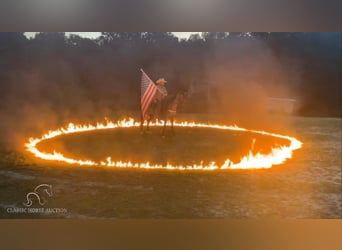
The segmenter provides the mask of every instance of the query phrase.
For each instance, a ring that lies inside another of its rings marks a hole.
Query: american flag
[[[145,120],[146,116],[146,112],[155,96],[157,91],[157,87],[152,80],[148,77],[146,73],[141,69],[142,74],[141,81],[141,110],[142,116]]]

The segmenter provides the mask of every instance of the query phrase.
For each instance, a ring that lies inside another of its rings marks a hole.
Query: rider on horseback
[[[161,119],[165,119],[165,114],[164,113],[166,102],[166,98],[168,94],[165,84],[167,81],[163,78],[161,78],[156,81],[158,91],[157,92],[154,100],[155,110],[156,111],[155,114],[157,114],[157,118]]]
[[[146,116],[141,118],[140,129],[143,134],[144,121],[147,121],[147,132],[149,129],[149,124],[151,120],[155,119],[162,120],[164,125],[163,127],[162,136],[165,137],[165,132],[167,121],[170,122],[172,134],[174,135],[174,131],[173,126],[174,122],[174,118],[177,112],[177,108],[183,105],[185,99],[187,95],[187,90],[183,89],[179,89],[174,95],[168,95],[167,89],[165,87],[166,80],[162,78],[156,81],[156,87],[158,91],[156,91],[154,98],[151,102],[146,112]]]

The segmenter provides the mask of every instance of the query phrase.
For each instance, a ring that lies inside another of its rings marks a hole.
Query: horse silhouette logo
[[[41,206],[42,206],[48,201],[44,198],[43,194],[47,194],[49,196],[47,197],[52,197],[53,194],[52,189],[52,185],[46,184],[40,184],[35,188],[33,192],[31,192],[27,193],[26,197],[27,201],[24,203],[22,204],[24,205],[27,207],[28,207],[32,206],[34,198],[36,198]]]

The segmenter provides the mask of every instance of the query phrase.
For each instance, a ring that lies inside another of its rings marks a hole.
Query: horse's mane
[[[177,95],[178,92],[171,94],[166,97],[166,103],[168,104],[172,103],[175,99]]]
[[[182,88],[180,89],[178,89],[175,93],[168,95],[166,99],[166,103],[169,104],[173,102],[176,98],[178,94],[184,94],[188,91]]]

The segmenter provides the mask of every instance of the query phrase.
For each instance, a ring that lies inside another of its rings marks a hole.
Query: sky
[[[92,39],[97,38],[99,35],[100,37],[101,32],[66,32],[65,31],[66,35],[72,34],[76,34],[82,37],[84,37]],[[203,32],[172,32],[174,35],[181,39],[188,39],[191,34],[200,34]],[[28,37],[34,37],[35,33],[38,33],[36,32],[25,32],[25,35]]]

